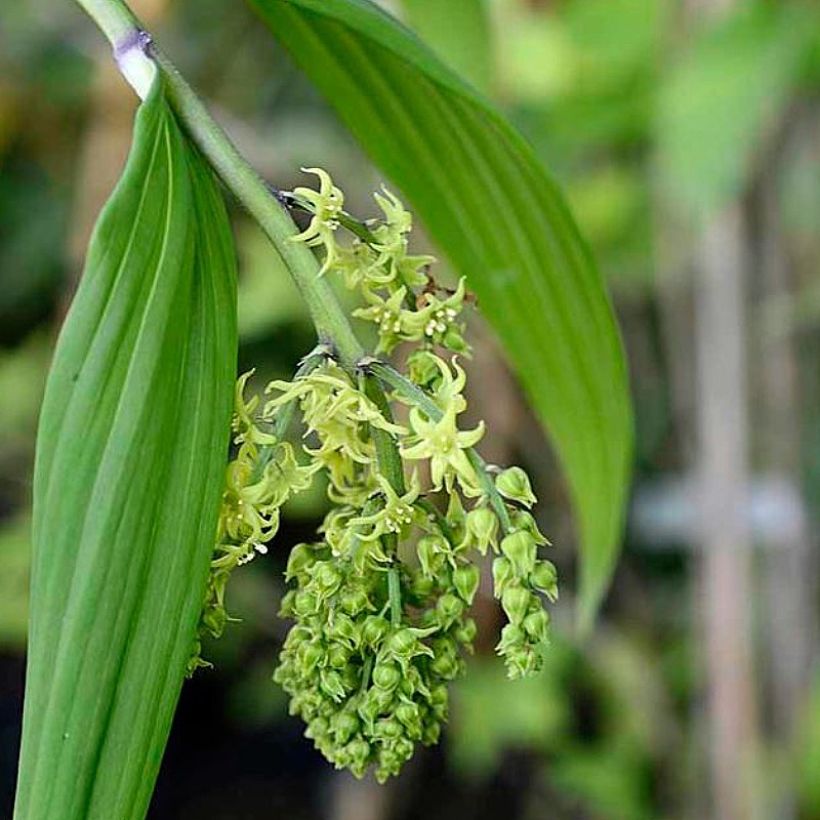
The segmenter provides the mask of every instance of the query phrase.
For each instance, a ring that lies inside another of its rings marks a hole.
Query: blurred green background
[[[381,820],[455,818],[720,818],[820,818],[820,696],[816,526],[820,479],[820,16],[816,2],[740,0],[399,0],[388,4],[510,115],[560,182],[609,282],[630,361],[638,428],[634,488],[622,560],[594,635],[581,642],[572,630],[573,530],[561,475],[490,334],[476,319],[471,404],[496,433],[485,449],[490,460],[526,465],[543,500],[539,514],[563,578],[553,646],[541,677],[511,685],[491,652],[499,617],[490,599],[476,606],[487,637],[454,694],[450,725],[440,748],[420,752],[400,778],[383,788],[333,772],[310,746],[270,678],[286,625],[276,617],[287,550],[310,533],[324,510],[320,492],[289,507],[275,553],[236,574],[229,608],[243,619],[205,652],[216,664],[186,685],[151,814],[151,818]],[[21,712],[29,554],[28,513],[36,418],[52,344],[78,278],[89,231],[127,153],[135,102],[93,25],[70,2],[6,0],[0,6],[0,817],[10,817]],[[325,166],[347,193],[351,212],[367,217],[381,177],[244,5],[213,0],[141,0],[133,5],[258,170],[280,188],[300,183],[299,166]],[[314,341],[303,305],[257,228],[233,208],[240,265],[240,368],[256,367],[260,380],[288,374]]]

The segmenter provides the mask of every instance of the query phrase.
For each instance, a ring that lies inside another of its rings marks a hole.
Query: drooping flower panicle
[[[463,279],[453,293],[435,287],[428,273],[432,258],[407,253],[412,217],[390,191],[375,196],[384,218],[376,223],[357,223],[343,212],[344,197],[324,170],[310,169],[320,177],[320,190],[297,189],[292,197],[311,212],[310,226],[294,239],[323,249],[322,274],[339,275],[350,288],[358,288],[365,306],[353,314],[378,326],[378,352],[390,353],[398,344],[411,345],[405,377],[394,371],[392,399],[410,406],[406,423],[399,423],[362,388],[363,379],[374,375],[368,358],[352,373],[335,361],[330,351],[291,381],[271,381],[262,397],[244,398],[250,373],[238,381],[234,425],[237,451],[228,469],[215,551],[200,632],[219,636],[226,622],[225,585],[232,570],[264,551],[278,529],[280,508],[291,496],[309,487],[317,471],[325,474],[331,507],[320,527],[317,541],[296,546],[289,557],[281,615],[293,619],[274,678],[290,694],[290,711],[305,719],[307,735],[331,762],[360,776],[372,766],[379,781],[397,773],[419,743],[435,743],[448,714],[448,683],[463,673],[477,629],[468,612],[479,588],[478,555],[493,554],[493,589],[508,620],[497,647],[512,679],[537,672],[550,628],[542,596],[554,600],[558,592],[554,565],[538,557],[538,548],[547,544],[529,511],[535,501],[527,474],[516,466],[491,475],[473,449],[486,433],[483,421],[470,430],[460,426],[467,377],[456,356],[469,352],[460,315],[467,298]],[[400,462],[400,479],[384,470],[377,443],[386,437]],[[301,442],[287,437],[287,428],[294,410],[301,420]],[[349,245],[340,244],[338,227],[349,223],[357,230]],[[191,666],[202,665],[197,649]]]

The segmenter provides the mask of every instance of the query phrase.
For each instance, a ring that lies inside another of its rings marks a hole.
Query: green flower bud
[[[359,688],[361,681],[361,672],[360,668],[350,663],[349,663],[340,670],[344,686],[347,691],[351,691]]]
[[[456,631],[455,634],[456,639],[463,644],[470,645],[474,641],[477,634],[477,626],[475,620],[468,618],[464,622]]]
[[[378,721],[374,729],[374,733],[377,737],[381,737],[390,740],[394,740],[400,737],[405,733],[400,722],[394,718],[387,718]]]
[[[542,666],[542,657],[532,649],[528,647],[522,647],[512,651],[505,656],[509,679],[517,679],[530,676],[536,673]]]
[[[418,643],[417,638],[409,628],[400,628],[391,634],[387,639],[385,646],[386,650],[391,653],[400,658],[409,658],[413,655]]]
[[[451,324],[445,333],[442,339],[442,345],[447,348],[457,353],[463,353],[469,350],[469,347],[465,341],[459,329],[455,325]]]
[[[479,585],[480,575],[478,567],[471,564],[458,566],[453,573],[453,584],[460,597],[469,605],[472,604],[475,595]]]
[[[322,597],[326,598],[331,596],[340,588],[343,579],[341,573],[331,564],[327,562],[321,562],[315,569],[313,573],[312,579]]]
[[[435,722],[430,722],[424,726],[422,737],[422,743],[426,746],[431,746],[438,743],[440,737],[441,727],[439,723]]]
[[[306,737],[313,739],[321,738],[328,734],[329,726],[329,722],[324,717],[319,717],[310,721],[304,733]]]
[[[498,492],[506,498],[521,504],[529,508],[536,502],[528,476],[522,468],[513,466],[505,470],[497,476],[495,483]]]
[[[439,619],[439,623],[446,628],[452,625],[463,613],[465,606],[464,602],[451,593],[445,593],[439,599],[436,605],[436,611]]]
[[[525,634],[521,628],[513,623],[509,623],[503,627],[501,634],[501,638],[495,649],[500,653],[505,653],[516,647],[522,646],[526,642],[526,638]]]
[[[548,639],[550,619],[549,614],[543,609],[539,609],[529,614],[524,618],[523,625],[524,630],[534,643],[543,643]]]
[[[358,646],[360,635],[352,619],[347,615],[341,612],[335,612],[332,619],[328,624],[325,629],[327,635],[337,640],[345,642],[352,648]]]
[[[407,359],[408,377],[416,384],[423,387],[436,387],[441,380],[442,375],[433,355],[423,350],[413,352]]]
[[[447,545],[446,541],[442,536],[434,535],[426,535],[420,539],[417,545],[417,553],[422,573],[426,576],[432,578],[439,570],[443,562],[443,555],[447,549]]]
[[[327,654],[327,662],[330,667],[339,670],[344,669],[348,664],[351,655],[350,650],[346,648],[343,644],[335,643],[329,647]]]
[[[503,553],[512,563],[516,575],[520,578],[527,578],[535,566],[536,559],[537,545],[531,534],[522,530],[507,535],[501,542],[501,549]]]
[[[445,656],[455,658],[458,654],[458,645],[454,639],[446,635],[443,635],[436,638],[432,641],[431,648],[435,656]]]
[[[522,587],[510,587],[503,593],[501,601],[504,610],[510,622],[515,625],[520,625],[523,621],[527,614],[532,600],[532,594],[526,589]]]
[[[401,680],[401,672],[396,664],[388,662],[381,662],[374,667],[372,675],[373,684],[380,689],[391,691],[398,685]]]
[[[421,717],[419,708],[417,704],[413,702],[404,701],[396,707],[395,716],[407,729],[408,733],[412,735],[416,730],[420,733],[421,729]]]
[[[366,618],[363,623],[361,629],[361,639],[363,644],[368,647],[374,648],[380,645],[390,630],[390,625],[388,621],[382,617],[371,615]]]
[[[302,543],[295,546],[290,553],[287,564],[285,578],[289,581],[304,573],[315,564],[318,559],[315,548],[311,545]]]
[[[293,609],[297,617],[304,618],[317,612],[319,608],[319,603],[315,595],[304,590],[299,590],[294,598]]]
[[[488,547],[495,544],[498,530],[498,520],[494,512],[486,507],[479,507],[470,511],[466,517],[466,529],[476,542],[476,546],[482,555],[486,554]]]
[[[325,669],[320,672],[320,686],[323,692],[335,701],[339,701],[343,700],[346,694],[342,679],[340,675],[337,671],[330,669]]]
[[[361,737],[351,741],[347,746],[346,750],[352,762],[351,767],[355,774],[362,775],[369,761],[371,750],[370,745]]]
[[[520,529],[530,533],[533,537],[538,545],[548,545],[549,542],[539,530],[534,518],[530,513],[524,510],[512,510],[510,516],[512,525],[516,529]]]
[[[359,587],[354,587],[343,592],[339,601],[341,609],[350,616],[354,616],[366,610],[372,609],[372,606],[365,591]]]
[[[494,559],[492,567],[494,586],[494,593],[495,597],[499,598],[510,584],[516,581],[514,568],[512,562],[503,555]]]
[[[345,745],[358,731],[360,727],[360,722],[354,713],[348,711],[344,711],[335,714],[330,723],[337,745]]]
[[[458,659],[447,655],[441,655],[434,658],[430,665],[430,669],[438,676],[446,680],[451,680],[457,676],[459,671],[459,666]]]
[[[394,701],[394,692],[376,687],[375,687],[368,691],[372,692],[372,697],[380,712],[383,713],[391,709]]]
[[[278,614],[281,617],[286,618],[291,617],[295,614],[293,608],[296,595],[296,590],[290,590],[282,597]]]
[[[558,595],[557,582],[557,571],[554,565],[549,561],[543,560],[537,562],[529,577],[529,580],[533,587],[543,592],[552,600],[556,600]]]
[[[204,611],[202,617],[202,622],[213,637],[221,637],[228,619],[227,613],[224,607],[213,607]]]
[[[437,719],[441,720],[445,720],[447,716],[449,698],[447,688],[445,684],[440,684],[432,688],[428,701],[429,705]]]
[[[299,647],[298,654],[302,674],[307,677],[318,665],[325,656],[325,651],[322,646],[317,643],[304,643]]]
[[[435,582],[431,577],[427,577],[419,571],[413,577],[410,588],[411,593],[420,601],[424,601],[429,598],[435,588]]]

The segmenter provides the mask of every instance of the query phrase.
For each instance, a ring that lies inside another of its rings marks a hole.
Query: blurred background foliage
[[[287,550],[310,534],[323,510],[322,488],[288,508],[276,553],[236,574],[229,606],[242,619],[205,652],[215,665],[186,686],[151,816],[155,818],[355,818],[605,818],[610,819],[731,817],[716,799],[720,778],[710,754],[726,703],[714,699],[716,669],[706,658],[705,598],[715,594],[699,545],[696,485],[698,403],[710,400],[697,386],[699,232],[729,207],[742,214],[742,309],[746,318],[749,518],[751,659],[743,674],[752,698],[735,786],[745,804],[737,818],[820,818],[820,680],[817,674],[816,512],[820,491],[820,278],[820,13],[816,4],[799,0],[715,2],[672,0],[397,0],[387,4],[511,116],[561,183],[610,283],[630,359],[637,418],[635,491],[621,564],[594,636],[581,644],[572,633],[571,529],[564,486],[541,434],[478,319],[472,405],[498,433],[486,451],[491,460],[524,463],[539,487],[542,528],[551,535],[563,580],[554,644],[540,678],[509,685],[487,637],[454,694],[450,726],[441,748],[421,753],[399,780],[384,789],[331,772],[287,715],[284,695],[269,679],[285,627],[276,617]],[[97,32],[72,4],[41,0],[6,0],[0,7],[0,817],[10,817],[21,709],[28,557],[28,506],[36,416],[52,343],[79,274],[90,228],[127,152],[134,101],[115,71]],[[366,217],[375,209],[369,195],[383,180],[245,6],[212,0],[142,0],[134,5],[263,176],[285,189],[300,182],[299,166],[326,166],[347,192],[351,211]],[[234,207],[240,270],[241,370],[256,367],[259,382],[288,374],[313,341],[304,306],[258,230]],[[486,597],[476,607],[485,632],[497,628],[497,613]]]

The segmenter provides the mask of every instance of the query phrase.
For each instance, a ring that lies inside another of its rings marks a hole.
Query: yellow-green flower
[[[456,478],[467,497],[479,497],[482,493],[475,470],[464,451],[476,445],[483,435],[485,428],[483,420],[472,430],[460,431],[456,422],[456,406],[451,404],[439,421],[432,421],[421,411],[415,407],[410,410],[410,422],[413,432],[410,438],[411,444],[401,447],[401,455],[409,460],[430,459],[431,482],[436,490],[446,487],[448,492],[452,492]]]
[[[321,168],[302,168],[304,172],[317,175],[321,183],[318,191],[305,187],[297,187],[293,192],[294,196],[308,205],[313,213],[307,229],[292,237],[292,241],[300,241],[312,247],[323,246],[326,254],[320,270],[320,275],[332,267],[336,259],[336,244],[335,233],[339,226],[339,217],[343,211],[344,196],[341,190],[334,185],[328,173]]]

